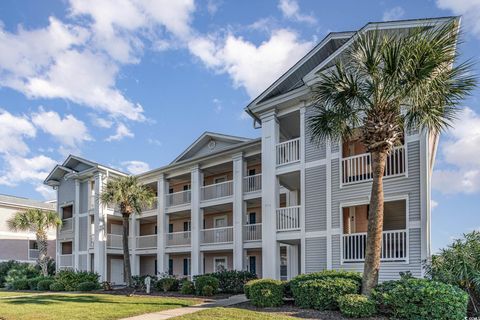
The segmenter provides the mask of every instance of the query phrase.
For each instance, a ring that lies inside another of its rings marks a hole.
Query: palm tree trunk
[[[37,260],[38,263],[41,268],[41,272],[43,276],[48,276],[48,271],[47,250],[47,245],[48,247],[47,237],[44,233],[40,232],[39,231],[36,235],[36,240],[39,253]]]
[[[126,283],[128,287],[132,287],[132,281],[131,266],[130,262],[129,241],[129,237],[128,239],[129,231],[129,215],[127,214],[122,214],[123,218],[123,234],[122,238],[123,248],[124,273],[126,279]]]
[[[362,294],[369,295],[374,287],[378,284],[380,262],[381,246],[383,226],[384,210],[383,178],[387,154],[388,153],[376,151],[372,153],[372,165],[373,181],[370,201],[368,223],[366,250],[363,276],[362,283]]]

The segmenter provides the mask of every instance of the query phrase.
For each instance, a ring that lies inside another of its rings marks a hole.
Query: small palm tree
[[[128,286],[132,287],[132,279],[128,240],[129,220],[130,216],[135,213],[140,214],[145,206],[151,206],[155,200],[155,193],[149,188],[143,185],[139,184],[136,177],[127,176],[116,179],[109,180],[100,195],[100,202],[106,205],[112,205],[119,208],[123,219],[123,228],[122,235],[124,271]]]
[[[381,239],[383,228],[383,207],[384,203],[383,180],[387,156],[395,146],[401,144],[405,130],[424,130],[437,134],[449,126],[455,117],[460,102],[475,86],[475,79],[471,74],[472,64],[468,62],[454,65],[457,56],[458,24],[455,19],[441,26],[425,25],[402,34],[375,30],[360,34],[333,69],[324,70],[318,76],[318,81],[313,88],[313,113],[308,125],[313,140],[319,143],[328,139],[336,140],[341,139],[348,140],[356,130],[360,130],[362,142],[372,157],[372,174],[373,180],[370,200],[365,260],[362,287],[362,292],[367,295],[377,283],[380,264]]]
[[[42,275],[48,276],[48,259],[47,255],[48,241],[47,231],[51,228],[61,227],[62,221],[54,211],[43,210],[35,208],[15,213],[7,222],[9,229],[13,231],[29,231],[35,233],[39,253],[37,261],[41,268]]]

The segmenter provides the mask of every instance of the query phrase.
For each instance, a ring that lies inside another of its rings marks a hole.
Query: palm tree
[[[35,232],[37,245],[38,246],[39,254],[37,261],[41,268],[42,275],[48,276],[48,259],[47,255],[48,239],[47,235],[48,229],[53,228],[60,227],[62,223],[56,212],[33,208],[25,211],[17,212],[7,222],[9,229],[13,231],[26,231]]]
[[[405,130],[417,130],[430,132],[437,134],[449,127],[457,112],[459,104],[475,86],[476,81],[471,72],[472,64],[468,62],[457,65],[453,64],[457,57],[458,23],[455,19],[440,26],[426,25],[411,30],[404,34],[377,30],[365,32],[359,35],[335,66],[318,74],[318,82],[312,87],[313,113],[307,122],[313,142],[320,143],[327,140],[347,140],[356,132],[361,132],[361,140],[367,151],[371,153],[373,179],[369,209],[367,238],[362,288],[362,293],[368,295],[378,282],[384,205],[383,180],[386,158],[395,146],[401,144]]]
[[[100,202],[106,205],[112,205],[119,208],[123,219],[122,241],[123,247],[123,253],[124,273],[126,277],[128,286],[132,287],[132,280],[131,269],[128,240],[129,220],[130,216],[135,213],[140,214],[145,206],[151,206],[155,200],[155,193],[149,188],[143,185],[139,184],[136,177],[126,176],[115,179],[109,180],[100,195]]]

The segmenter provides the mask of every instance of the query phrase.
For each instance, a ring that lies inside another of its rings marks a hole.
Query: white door
[[[215,272],[219,272],[227,269],[227,262],[226,257],[218,257],[214,258],[214,264]]]
[[[124,284],[124,274],[123,263],[123,259],[111,259],[110,262],[110,281],[114,284]]]
[[[215,242],[217,243],[226,242],[227,240],[227,230],[223,229],[215,230]],[[225,217],[218,217],[214,219],[214,228],[223,228],[227,226],[227,218]]]

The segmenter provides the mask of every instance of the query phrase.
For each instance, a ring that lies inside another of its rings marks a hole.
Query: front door
[[[225,217],[216,217],[218,218],[214,218],[214,222],[215,234],[215,242],[217,243],[226,242],[227,240],[227,230],[225,229],[221,229],[227,226],[227,218]]]
[[[249,267],[248,271],[249,271],[256,274],[256,256],[249,256],[248,263],[249,263]]]
[[[225,257],[218,257],[214,258],[214,264],[215,272],[219,272],[227,269],[227,262]]]
[[[119,285],[124,284],[124,276],[123,259],[111,259],[110,262],[110,282],[112,282],[112,284]]]

